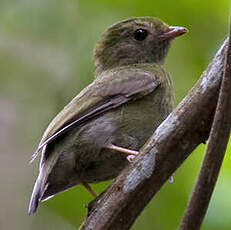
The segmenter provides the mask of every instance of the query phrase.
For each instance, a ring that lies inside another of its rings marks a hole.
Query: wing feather
[[[137,97],[141,97],[151,92],[160,85],[160,80],[153,73],[139,69],[125,70],[127,69],[114,72],[107,72],[103,75],[99,77],[91,84],[77,95],[52,121],[45,132],[39,145],[36,151],[32,156],[31,162],[33,161],[41,150],[51,142],[61,135],[67,132],[71,129],[101,114],[114,108],[116,108],[130,100],[136,99]]]

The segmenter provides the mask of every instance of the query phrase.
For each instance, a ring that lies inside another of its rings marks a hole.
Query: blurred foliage
[[[61,194],[41,205],[36,216],[28,217],[26,211],[33,182],[36,176],[37,165],[28,166],[27,161],[34,150],[46,126],[56,113],[84,87],[93,79],[94,66],[92,56],[92,51],[95,43],[106,28],[114,22],[134,16],[155,16],[159,17],[169,24],[184,26],[189,29],[189,33],[175,41],[169,53],[165,66],[173,77],[175,87],[176,105],[186,95],[188,91],[195,83],[221,44],[227,34],[229,14],[229,0],[203,0],[205,1],[193,0],[184,1],[122,0],[113,1],[103,0],[74,0],[62,1],[52,0],[48,1],[42,0],[0,0],[0,99],[1,113],[0,118],[1,134],[0,177],[5,187],[1,190],[0,229],[75,229],[82,221],[86,213],[85,205],[91,200],[91,196],[80,186]],[[190,157],[174,175],[175,182],[171,184],[167,183],[149,205],[138,219],[132,229],[158,229],[165,230],[176,229],[179,223],[191,191],[202,160],[205,149],[204,145],[198,147]],[[231,170],[230,155],[227,153],[219,180],[202,229],[207,230],[226,230],[231,229],[230,211],[231,207],[230,191],[231,187]],[[96,191],[101,192],[110,182],[93,185]]]

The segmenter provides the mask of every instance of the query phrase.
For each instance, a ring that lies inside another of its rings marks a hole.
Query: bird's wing
[[[130,100],[136,99],[137,97],[141,97],[151,92],[160,85],[160,79],[153,73],[136,68],[127,70],[125,69],[114,72],[105,72],[100,76],[91,84],[80,92],[52,121],[46,130],[36,151],[32,157],[32,162],[42,148],[46,146],[58,137],[73,128],[111,109],[116,108]]]

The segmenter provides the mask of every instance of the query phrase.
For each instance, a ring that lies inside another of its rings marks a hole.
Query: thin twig
[[[215,57],[196,85],[187,96],[168,117],[159,127],[141,150],[139,155],[134,160],[116,179],[114,183],[102,194],[89,204],[88,209],[88,216],[85,222],[80,229],[83,230],[126,230],[130,228],[138,216],[153,197],[174,172],[200,143],[204,143],[208,138],[216,107],[224,67],[225,51],[227,43],[226,40]]]
[[[214,119],[211,130],[208,147],[206,153],[198,178],[191,198],[189,202],[180,226],[180,230],[199,230],[202,223],[205,215],[219,174],[220,168],[222,164],[226,149],[229,138],[231,127],[231,44],[229,38],[229,42],[227,50],[226,61],[222,84],[220,91],[219,98]]]

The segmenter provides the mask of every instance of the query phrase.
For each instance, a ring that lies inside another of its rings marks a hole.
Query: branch
[[[222,85],[220,91],[218,103],[209,139],[209,142],[205,157],[191,198],[189,202],[179,229],[182,230],[199,230],[207,210],[212,193],[214,189],[223,160],[229,138],[231,127],[231,50],[230,37],[229,42],[227,50],[226,58],[225,71],[223,76]]]
[[[152,136],[142,148],[139,155],[122,172],[115,180],[113,184],[102,194],[90,203],[88,207],[88,216],[85,222],[80,228],[82,230],[119,230],[124,230],[129,229],[141,212],[161,187],[197,146],[207,140],[211,126],[217,102],[224,66],[225,49],[227,45],[227,40],[226,40],[207,69],[194,87],[177,107],[157,129]]]

